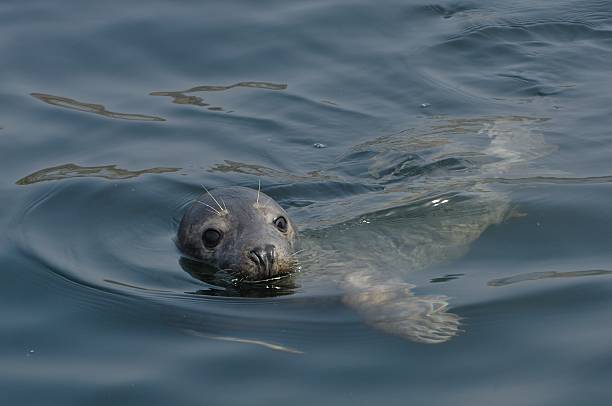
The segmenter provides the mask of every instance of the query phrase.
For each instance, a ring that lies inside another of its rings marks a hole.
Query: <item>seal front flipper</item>
[[[397,280],[375,281],[373,277],[366,272],[356,272],[346,277],[348,289],[343,298],[343,302],[350,306],[363,316],[368,324],[387,333],[399,336],[415,342],[433,344],[447,342],[459,333],[460,317],[447,311],[449,306],[447,296],[416,296],[412,291],[413,285]]]

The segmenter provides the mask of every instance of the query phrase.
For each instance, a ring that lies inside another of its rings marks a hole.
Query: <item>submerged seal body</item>
[[[224,271],[238,280],[258,281],[283,276],[295,270],[297,265],[294,255],[297,241],[297,229],[285,210],[270,197],[259,191],[243,187],[226,187],[207,192],[194,201],[183,216],[179,227],[177,245],[184,255]]]

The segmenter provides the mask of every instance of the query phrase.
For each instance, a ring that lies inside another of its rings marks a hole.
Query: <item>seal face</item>
[[[214,190],[199,197],[188,209],[182,219],[179,227],[177,244],[182,253],[187,256],[227,272],[233,276],[243,280],[255,281],[269,279],[287,274],[297,269],[297,263],[293,253],[297,242],[297,229],[283,208],[270,197],[258,191],[242,187],[228,187]]]

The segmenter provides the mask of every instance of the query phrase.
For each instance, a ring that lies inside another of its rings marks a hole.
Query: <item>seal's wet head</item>
[[[214,190],[199,197],[189,208],[182,218],[178,233],[178,248],[187,256],[218,268],[242,280],[250,280],[254,281],[272,278],[287,274],[296,269],[297,265],[294,254],[297,237],[297,230],[286,212],[271,198],[263,193],[245,187],[229,187]]]

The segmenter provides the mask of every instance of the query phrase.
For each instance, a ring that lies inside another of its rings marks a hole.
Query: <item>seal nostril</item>
[[[274,265],[276,258],[276,251],[274,245],[267,245],[263,248],[261,247],[257,247],[248,252],[248,258],[255,263],[260,272],[264,274],[264,276],[270,277],[274,275],[272,275]]]
[[[254,249],[250,251],[249,252],[248,257],[259,267],[264,266],[264,258],[260,249]]]

